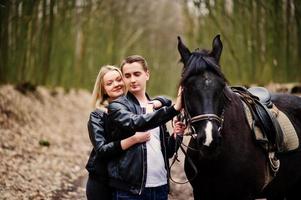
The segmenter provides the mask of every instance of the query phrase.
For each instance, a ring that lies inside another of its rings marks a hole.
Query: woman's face
[[[113,70],[106,73],[103,78],[104,89],[110,100],[111,100],[115,99],[124,94],[125,85],[123,80],[121,76],[117,71]]]

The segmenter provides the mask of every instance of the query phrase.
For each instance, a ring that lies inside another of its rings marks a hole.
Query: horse
[[[183,65],[182,74],[180,84],[182,88],[182,100],[185,114],[192,133],[193,133],[187,147],[184,169],[187,177],[193,189],[193,195],[195,200],[229,200],[249,200],[259,198],[266,198],[267,200],[294,199],[301,199],[301,150],[299,145],[296,150],[277,155],[280,162],[280,168],[276,175],[271,182],[265,185],[266,170],[268,166],[267,155],[258,144],[254,141],[254,137],[250,127],[246,119],[243,104],[238,94],[232,91],[219,63],[223,47],[219,34],[213,40],[211,50],[197,49],[191,52],[178,36],[178,49]],[[274,93],[271,98],[274,105],[287,115],[294,126],[300,142],[301,136],[301,98],[295,95],[287,94]]]

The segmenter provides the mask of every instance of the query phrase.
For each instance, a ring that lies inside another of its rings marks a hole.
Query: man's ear
[[[150,71],[148,70],[146,71],[147,81],[148,81],[150,77]]]

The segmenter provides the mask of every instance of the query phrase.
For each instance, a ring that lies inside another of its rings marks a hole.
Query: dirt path
[[[190,184],[189,183],[181,184],[174,183],[173,181],[170,181],[171,185],[171,194],[169,195],[169,199],[172,200],[193,200],[192,189]],[[179,148],[178,153],[178,158],[179,162],[175,162],[171,169],[171,176],[174,181],[182,183],[187,181],[187,179],[184,170],[184,161],[185,157],[181,150]],[[183,143],[187,145],[189,140],[189,137],[184,137]],[[171,165],[171,161],[170,159],[170,163]]]

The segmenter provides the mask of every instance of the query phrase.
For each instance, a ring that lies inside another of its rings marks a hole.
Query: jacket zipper
[[[143,169],[142,173],[143,171],[142,178],[141,187],[140,188],[139,195],[141,195],[143,188],[145,176],[145,166],[144,151],[144,145],[146,144],[143,144],[142,147],[142,152],[143,166],[142,165]]]
[[[146,144],[143,144],[142,147],[142,158],[143,162],[142,169],[143,167],[142,172],[143,172],[142,177],[141,185],[139,193],[140,196],[141,194],[143,189],[145,176],[145,161],[144,154],[145,156],[144,150],[145,152],[144,147],[146,150]],[[141,114],[145,114],[145,111],[142,110],[138,113]]]

